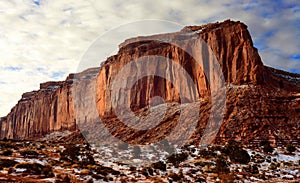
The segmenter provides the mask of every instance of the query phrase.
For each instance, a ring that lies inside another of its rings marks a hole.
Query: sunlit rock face
[[[129,39],[120,44],[119,52],[102,63],[99,68],[92,68],[77,74],[70,74],[66,80],[61,82],[49,82],[41,84],[40,90],[23,94],[21,99],[6,117],[1,118],[1,138],[22,139],[36,139],[47,134],[52,131],[71,130],[94,127],[100,121],[104,122],[104,127],[114,136],[130,142],[151,142],[166,136],[176,125],[180,111],[176,104],[192,103],[193,107],[186,111],[181,112],[186,115],[199,114],[195,131],[191,138],[191,142],[199,142],[208,120],[211,116],[210,110],[211,104],[211,94],[219,89],[220,84],[225,86],[226,102],[221,126],[213,142],[220,143],[233,139],[251,143],[258,139],[270,139],[275,143],[281,143],[284,139],[297,141],[299,134],[298,125],[300,110],[300,82],[299,75],[277,70],[263,65],[257,50],[253,45],[247,26],[242,23],[229,21],[199,26],[187,26],[179,32]],[[143,122],[160,121],[155,127],[147,130],[135,130],[121,123],[116,112],[120,111],[116,105],[120,101],[127,108],[142,116],[148,116],[147,108],[150,104],[155,112]],[[165,106],[161,103],[170,103],[169,109],[163,110]],[[116,80],[123,76],[122,82],[116,84]],[[139,71],[146,77],[138,78]],[[181,74],[178,70],[178,66],[184,69]],[[187,124],[191,123],[190,119],[185,119]],[[217,63],[219,70],[213,65]],[[182,77],[182,73],[186,73],[186,77]],[[153,101],[153,97],[159,97]]]

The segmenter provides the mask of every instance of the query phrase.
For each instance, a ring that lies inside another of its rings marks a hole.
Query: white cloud
[[[8,1],[0,1],[0,87],[0,116],[7,114],[24,92],[39,88],[39,83],[51,80],[63,80],[68,73],[76,71],[77,66],[83,53],[98,36],[117,26],[139,20],[146,19],[160,19],[173,21],[183,25],[191,25],[224,20],[230,18],[243,21],[247,24],[255,42],[260,43],[266,48],[260,51],[264,62],[269,65],[285,69],[300,68],[299,62],[288,60],[291,55],[299,54],[299,41],[300,29],[298,24],[300,16],[299,3],[294,1],[285,1],[280,3],[264,2],[264,7],[257,1],[249,1],[226,0],[221,3],[217,1],[200,1],[194,0],[169,2],[156,0],[150,1],[139,1],[133,0],[123,1],[119,0],[109,1],[101,1],[95,0],[85,1],[81,0],[75,1],[68,0],[64,1],[58,0],[39,0],[39,6],[31,0],[12,0]],[[4,69],[8,67],[22,68],[14,71]],[[267,32],[273,32],[272,36],[266,37]],[[146,27],[142,27],[141,31],[145,32]],[[66,73],[58,76],[54,73]],[[123,39],[123,37],[116,38],[115,40]]]

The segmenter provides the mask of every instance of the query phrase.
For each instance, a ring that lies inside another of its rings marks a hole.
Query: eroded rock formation
[[[247,26],[242,23],[229,21],[199,26],[188,26],[178,32],[130,39],[121,44],[118,54],[110,57],[98,68],[90,69],[78,74],[71,74],[64,82],[49,82],[41,84],[40,90],[23,94],[22,98],[6,117],[1,118],[1,138],[27,139],[39,137],[56,130],[77,130],[78,126],[98,133],[105,128],[116,137],[132,142],[150,142],[167,136],[174,127],[180,115],[180,108],[174,103],[192,103],[193,107],[181,112],[190,115],[200,112],[195,132],[190,140],[195,143],[199,142],[210,115],[210,97],[213,91],[218,91],[220,86],[225,86],[226,102],[222,123],[214,142],[222,142],[232,139],[237,139],[247,143],[263,138],[270,139],[277,143],[281,140],[292,140],[299,143],[300,97],[300,76],[264,66],[256,49],[253,45]],[[152,128],[147,130],[138,130],[129,128],[118,119],[118,113],[123,108],[128,108],[143,117],[148,115],[147,107],[155,95],[171,105],[165,114],[161,116],[161,101],[154,101],[154,114],[143,121],[146,123],[159,120],[161,121]],[[100,120],[104,123],[99,130],[95,126]],[[186,73],[191,80],[182,77],[182,73]],[[192,123],[191,119],[185,119],[186,124]],[[184,69],[181,74],[176,65]],[[117,102],[123,104],[118,107]],[[212,123],[211,128],[215,127]]]

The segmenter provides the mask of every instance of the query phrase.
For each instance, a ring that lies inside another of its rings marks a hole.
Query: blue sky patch
[[[300,74],[300,69],[289,69],[289,72],[296,73]]]
[[[14,71],[18,71],[22,70],[22,67],[14,66],[8,66],[3,68],[5,69],[3,70]]]
[[[38,0],[34,0],[33,3],[38,6],[40,6],[40,1]]]
[[[257,41],[252,44],[254,44],[254,48],[255,47],[260,51],[262,51],[268,49],[268,46],[264,44],[264,43],[260,41]]]
[[[295,54],[290,57],[289,58],[289,59],[294,60],[300,60],[300,54]]]
[[[65,72],[59,71],[58,72],[54,72],[51,74],[51,78],[58,79],[59,79],[65,75]]]

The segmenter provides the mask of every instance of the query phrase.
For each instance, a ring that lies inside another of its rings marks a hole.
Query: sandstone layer
[[[90,69],[78,74],[72,74],[63,82],[49,82],[42,84],[40,90],[23,94],[22,98],[6,117],[1,118],[1,138],[24,139],[36,139],[53,131],[62,130],[86,130],[90,132],[90,137],[97,136],[102,139],[108,138],[111,134],[120,139],[133,143],[140,143],[153,142],[169,135],[178,122],[179,116],[183,114],[191,117],[184,119],[185,128],[193,123],[193,116],[197,116],[197,124],[189,142],[199,143],[211,116],[220,117],[215,113],[211,114],[212,95],[216,94],[217,104],[216,110],[224,111],[220,128],[213,123],[209,124],[211,129],[218,132],[212,141],[216,143],[223,143],[231,139],[235,139],[247,143],[255,142],[262,139],[269,139],[276,143],[299,143],[300,97],[300,76],[264,66],[245,24],[228,20],[224,22],[198,26],[187,26],[179,32],[128,39],[120,45],[119,52],[102,63],[100,68]],[[218,91],[223,87],[226,101],[223,106]],[[136,121],[129,115],[128,110],[145,120]],[[146,130],[142,128],[145,123],[150,124],[154,121],[160,121]],[[141,129],[135,129],[123,123],[125,119]],[[186,110],[182,110],[178,105],[191,104]],[[149,103],[153,107],[152,114],[146,118],[149,113]],[[169,106],[165,111],[163,102],[167,102]],[[185,70],[179,71],[177,65]],[[156,101],[151,98],[159,96]]]

